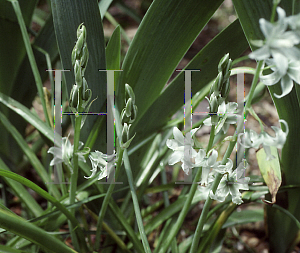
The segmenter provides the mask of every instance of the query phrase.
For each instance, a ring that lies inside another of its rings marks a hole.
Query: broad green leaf
[[[217,67],[220,60],[228,51],[232,59],[239,57],[242,52],[245,51],[248,45],[238,20],[236,20],[220,33],[201,50],[190,62],[185,69],[201,69],[201,72],[192,72],[192,89],[194,94],[205,87],[208,83],[216,77],[217,73]],[[133,143],[146,136],[151,134],[155,131],[159,130],[184,104],[184,72],[181,72],[154,101],[145,114],[138,122],[133,124],[131,131],[138,133]],[[218,46],[222,44],[221,48]]]
[[[288,95],[280,99],[274,97],[273,93],[281,94],[280,84],[276,84],[268,87],[280,119],[284,119],[288,123],[289,129],[289,133],[287,137],[286,142],[282,150],[281,161],[281,167],[285,180],[285,184],[300,184],[300,172],[298,168],[300,167],[299,131],[300,117],[299,119],[300,112],[299,101],[295,89]],[[254,0],[250,1],[244,0],[233,0],[233,3],[246,36],[248,40],[264,39],[264,38],[259,26],[259,19],[264,18],[270,20],[272,8],[272,0]],[[270,251],[277,253],[286,252],[289,244],[290,245],[298,230],[292,221],[288,221],[282,217],[281,213],[267,206],[268,231],[270,238]],[[300,219],[300,203],[298,199],[300,192],[299,190],[292,190],[287,193],[277,194],[277,204],[286,208],[298,219]],[[287,16],[291,15],[292,13],[296,14],[300,12],[300,6],[298,1],[282,0],[279,5],[285,9]]]
[[[56,0],[52,0],[51,3],[55,32],[60,55],[63,67],[66,70],[71,70],[64,73],[69,94],[75,81],[71,59],[71,54],[77,37],[76,35],[79,24],[84,23],[87,30],[87,45],[89,53],[89,59],[85,73],[85,77],[88,83],[89,89],[91,89],[93,93],[92,99],[97,98],[91,105],[90,112],[97,113],[105,112],[106,90],[106,72],[98,70],[106,70],[105,49],[105,44],[101,18],[98,4],[96,0],[87,1],[75,0],[68,0],[64,1]],[[81,140],[85,142],[97,118],[102,116],[94,115],[89,115],[86,120],[81,133]],[[102,134],[98,139],[97,143],[97,148],[104,152],[106,151],[99,148],[106,145],[106,137],[105,139],[106,128],[103,128]]]
[[[268,187],[271,195],[272,197],[272,201],[270,202],[266,200],[264,201],[267,203],[274,204],[276,201],[276,195],[282,181],[281,176],[280,164],[279,161],[277,149],[276,147],[271,146],[270,149],[271,149],[271,153],[274,158],[271,160],[267,160],[267,155],[264,148],[260,149],[256,154],[256,156],[258,163],[260,171],[264,179],[264,180]]]
[[[75,251],[59,240],[55,237],[49,234],[45,231],[38,227],[32,224],[20,217],[12,214],[6,210],[0,209],[0,227],[1,227],[34,243],[40,246],[49,252],[54,252],[52,253],[60,252],[73,253],[77,251]]]
[[[110,39],[106,48],[106,64],[107,70],[118,70],[120,69],[121,49],[121,41],[120,26],[117,26],[114,31]]]
[[[259,222],[264,220],[264,210],[261,208],[257,208],[255,209],[248,209],[240,211],[234,211],[229,217],[222,227],[222,228],[226,228],[235,226],[247,223],[255,222]]]
[[[210,1],[211,0],[195,1],[191,0],[183,1],[173,1],[155,0],[149,8],[140,25],[125,57],[122,68],[123,70],[116,92],[118,99],[117,103],[120,110],[124,107],[124,86],[127,82],[133,89],[136,96],[136,104],[138,107],[138,114],[136,122],[142,118],[147,110],[159,95],[180,61],[200,32],[216,10],[224,0]]]

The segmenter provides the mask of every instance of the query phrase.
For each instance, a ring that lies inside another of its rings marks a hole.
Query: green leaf
[[[55,32],[60,55],[63,67],[66,70],[72,70],[64,72],[68,93],[70,92],[75,81],[71,59],[71,55],[76,39],[76,32],[79,24],[84,23],[87,31],[87,45],[89,53],[89,59],[85,73],[85,76],[89,87],[97,98],[93,103],[90,109],[91,112],[96,113],[105,112],[106,92],[106,72],[98,70],[106,70],[105,49],[105,44],[102,23],[98,4],[96,0],[91,1],[71,0],[62,1],[58,0],[52,0],[51,3]],[[85,142],[95,122],[99,116],[95,116],[89,115],[81,132],[82,141]],[[100,147],[106,145],[105,128],[104,128],[97,142],[97,149],[102,150]]]
[[[22,201],[35,216],[36,217],[40,216],[42,214],[43,210],[35,200],[24,187],[20,183],[16,182],[15,181],[8,178],[4,178],[6,182],[15,193]],[[0,157],[0,165],[1,169],[5,170],[10,171],[10,170],[6,165]]]
[[[260,170],[265,182],[267,185],[269,189],[270,193],[272,197],[272,202],[265,200],[266,203],[273,204],[276,202],[276,195],[280,186],[282,181],[281,176],[280,164],[279,161],[277,149],[276,147],[271,146],[270,148],[271,150],[271,154],[275,157],[271,160],[267,160],[267,155],[264,148],[260,149],[256,154],[257,159],[259,167]]]
[[[51,179],[43,166],[35,154],[30,148],[27,143],[16,129],[7,119],[4,115],[4,114],[0,112],[0,121],[4,126],[11,134],[25,154],[28,158],[31,164],[44,182],[45,183],[50,183]],[[59,198],[60,194],[57,188],[52,184],[48,184],[45,186],[47,186],[49,190],[55,196]]]
[[[106,48],[106,62],[107,70],[119,70],[120,68],[121,48],[121,41],[120,26],[117,26],[114,31],[110,39]]]
[[[0,93],[0,102],[2,103],[9,108],[19,115],[24,119],[30,124],[34,126],[37,130],[52,142],[54,142],[58,144],[56,145],[61,145],[62,140],[59,136],[55,135],[54,134],[54,130],[50,127],[44,122],[35,114],[34,114],[26,107],[17,101],[9,97],[2,93]]]
[[[0,251],[3,253],[26,253],[26,251],[25,251],[14,249],[8,246],[0,245]]]
[[[247,49],[248,45],[241,27],[238,20],[236,20],[221,32],[200,51],[190,62],[185,69],[201,69],[201,72],[192,72],[192,89],[194,94],[202,89],[212,80],[217,76],[217,68],[219,61],[224,55],[224,54],[229,52],[230,58],[234,59],[240,56],[241,53]],[[140,138],[144,138],[147,136],[160,129],[184,104],[184,72],[180,72],[180,73],[155,100],[144,115],[136,125],[136,121],[132,126],[131,131],[138,134],[133,142],[133,146]],[[218,46],[222,43],[222,47]]]
[[[0,227],[1,227],[34,243],[40,246],[44,249],[50,252],[55,252],[53,253],[60,252],[73,253],[77,251],[75,251],[59,240],[55,237],[50,235],[45,231],[38,227],[32,224],[20,217],[12,214],[6,210],[0,209]]]
[[[132,87],[136,96],[136,104],[139,111],[136,122],[140,120],[159,95],[182,58],[205,25],[223,1],[223,0],[212,1],[208,0],[196,1],[191,0],[181,1],[172,1],[156,0],[151,5],[143,19],[130,46],[123,63],[123,70],[116,93],[118,97],[118,107],[123,109],[124,97],[124,86],[126,82]],[[198,70],[201,67],[197,66]]]

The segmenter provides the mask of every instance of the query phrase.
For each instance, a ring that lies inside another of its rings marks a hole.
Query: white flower
[[[217,151],[213,149],[211,152],[211,155],[203,160],[202,165],[202,172],[201,181],[201,185],[207,185],[208,181],[209,174],[212,168],[213,170],[216,169],[219,165],[220,167],[221,162],[219,160],[217,163],[218,153]]]
[[[48,153],[49,153],[53,154],[54,158],[51,160],[50,165],[51,166],[64,162],[68,167],[72,168],[71,159],[73,157],[73,153],[74,145],[72,145],[67,137],[63,137],[62,140],[62,148],[57,147],[53,147],[49,148]],[[82,156],[86,153],[78,152],[78,159],[81,161],[86,162],[84,156]],[[78,149],[80,149],[83,145],[83,143],[79,141],[79,145]]]
[[[183,159],[181,167],[182,167],[183,171],[187,174],[188,174],[190,168],[191,169],[197,167],[201,167],[204,163],[204,158],[205,160],[206,153],[204,149],[200,149],[197,153],[195,150],[196,154],[194,157],[186,156]]]
[[[185,137],[183,135],[180,130],[176,127],[174,127],[173,130],[174,139],[168,139],[166,143],[167,146],[175,152],[170,156],[168,164],[173,165],[178,162],[184,162],[184,160],[188,161],[191,158],[196,157],[197,153],[193,148],[194,144],[192,137],[196,132],[199,128],[193,129],[189,132],[187,133]],[[185,173],[188,173],[187,168],[188,170],[187,166],[182,166],[185,171]]]
[[[225,201],[225,198],[230,194],[232,197],[232,202],[236,204],[240,204],[243,203],[241,196],[240,190],[249,190],[248,181],[249,183],[250,178],[248,177],[242,177],[244,173],[245,169],[244,168],[244,164],[245,160],[243,160],[239,165],[237,169],[232,172],[227,172],[223,177],[221,180],[219,185],[215,193],[215,195],[211,190],[209,194],[210,198],[217,200],[221,202]]]
[[[250,148],[252,147],[258,149],[258,148],[263,141],[263,137],[262,135],[258,135],[254,130],[250,129],[251,130],[244,132],[246,133],[239,133],[238,136],[238,142],[243,146],[246,148]]]
[[[101,152],[96,150],[95,152],[91,152],[91,153],[89,156],[90,159],[92,164],[92,168],[91,172],[92,172],[91,176],[88,177],[84,176],[84,178],[89,179],[93,177],[96,174],[98,166],[100,169],[100,173],[98,179],[99,180],[100,180],[108,175],[107,172],[108,171],[109,171],[114,164],[115,163],[111,163],[115,157],[115,153],[111,154],[113,155],[108,155],[104,154]]]
[[[300,61],[292,60],[286,58],[279,54],[275,54],[272,59],[267,59],[266,62],[270,67],[271,65],[271,70],[273,70],[273,73],[266,75],[261,75],[260,78],[263,83],[268,86],[274,85],[280,81],[282,91],[281,95],[274,94],[275,97],[280,98],[281,98],[288,94],[292,91],[293,85],[293,81],[294,81],[299,84],[300,84]]]
[[[225,104],[224,100],[221,104],[222,105],[219,105],[217,114],[219,118],[220,118],[216,127],[216,134],[222,129],[225,134],[228,130],[230,124],[236,124],[237,120],[240,116],[240,115],[235,114],[237,110],[238,106],[238,104],[234,102],[230,102],[226,104]],[[211,116],[210,118],[205,119],[203,123],[208,126],[212,126]]]
[[[279,53],[289,59],[294,59],[296,60],[300,58],[300,50],[293,46],[300,42],[299,36],[293,31],[287,31],[289,21],[287,20],[285,11],[281,8],[277,6],[278,21],[274,23],[270,23],[270,22],[264,19],[260,19],[259,22],[261,30],[265,37],[265,41],[257,40],[252,41],[253,45],[260,47],[259,49],[249,54],[250,58],[258,60],[265,60],[274,55]]]
[[[271,126],[275,133],[274,137],[264,132],[258,135],[255,131],[251,130],[246,132],[247,133],[240,133],[238,136],[238,142],[243,146],[246,148],[250,148],[252,147],[258,149],[261,144],[262,144],[266,152],[268,160],[272,160],[274,157],[271,155],[270,146],[273,146],[281,150],[285,143],[289,130],[287,122],[284,120],[279,120],[279,122],[283,123],[285,126],[285,132],[281,129],[277,127],[273,126]]]

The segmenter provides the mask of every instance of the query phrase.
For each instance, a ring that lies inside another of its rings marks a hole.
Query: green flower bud
[[[75,64],[74,68],[75,80],[76,84],[80,87],[82,86],[82,80],[83,76],[81,70],[81,68],[79,64],[79,61],[76,61]]]
[[[83,69],[85,69],[88,61],[89,55],[89,54],[86,44],[83,46],[82,54],[81,55],[80,64]]]
[[[125,108],[124,108],[121,113],[121,124],[124,125],[125,123],[129,123],[130,119],[130,117],[126,116],[126,112]]]
[[[220,92],[222,98],[226,99],[229,93],[230,89],[230,82],[228,78],[225,83],[223,85],[221,90],[221,94]]]
[[[129,126],[126,122],[123,127],[122,134],[122,143],[126,143],[129,139],[129,132],[130,124]]]
[[[131,119],[129,123],[133,123],[135,120],[137,116],[138,109],[136,105],[133,105],[132,108],[131,115]]]
[[[79,103],[79,89],[78,85],[74,84],[70,94],[70,100],[69,98],[70,106],[70,107],[74,108],[78,108],[77,107]]]
[[[129,84],[126,83],[125,86],[125,90],[129,97],[130,98],[132,99],[132,104],[135,104],[135,95],[132,89],[129,85]]]
[[[229,57],[229,53],[227,53],[227,55],[226,53],[220,61],[218,65],[218,72],[221,72],[226,71],[228,65]]]
[[[131,116],[132,106],[132,100],[133,99],[129,98],[126,103],[125,110],[126,116],[129,117]]]
[[[82,100],[87,100],[89,98],[88,85],[86,80],[83,76],[82,92]]]
[[[218,105],[219,107],[217,96],[213,93],[210,97],[209,103],[210,113],[212,114],[216,114],[218,111]]]

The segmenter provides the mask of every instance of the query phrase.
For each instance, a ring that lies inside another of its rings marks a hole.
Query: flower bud
[[[81,68],[79,64],[79,61],[76,61],[75,64],[74,68],[75,80],[76,84],[80,87],[82,86],[82,77],[83,79],[82,75]]]
[[[129,117],[131,116],[132,106],[132,100],[133,99],[129,98],[126,103],[125,110],[126,116]]]
[[[88,89],[88,85],[86,80],[83,76],[82,94],[82,100],[88,100],[89,94]]]
[[[138,109],[136,105],[134,105],[132,106],[131,117],[130,116],[131,119],[129,123],[133,123],[135,120],[137,116]]]
[[[124,125],[125,123],[129,123],[130,119],[130,117],[126,116],[126,112],[125,108],[124,108],[121,113],[121,124]]]
[[[214,113],[214,114],[218,112],[218,108],[219,104],[218,105],[218,100],[215,94],[213,93],[210,97],[209,103],[210,113]]]
[[[132,89],[129,85],[129,84],[126,83],[125,86],[125,90],[129,97],[130,98],[132,99],[132,104],[135,104],[135,95]]]
[[[70,107],[75,108],[77,108],[77,106],[79,103],[79,89],[78,85],[74,84],[70,94],[70,100],[69,98],[70,106]]]
[[[229,61],[229,53],[227,53],[227,55],[226,53],[220,61],[218,65],[218,72],[225,72],[227,68]]]
[[[86,44],[83,47],[83,48],[80,61],[80,66],[84,69],[85,69],[88,61],[89,55],[89,54]]]
[[[130,125],[129,125],[126,123],[125,122],[123,127],[122,134],[122,143],[126,143],[129,139],[129,131]]]

